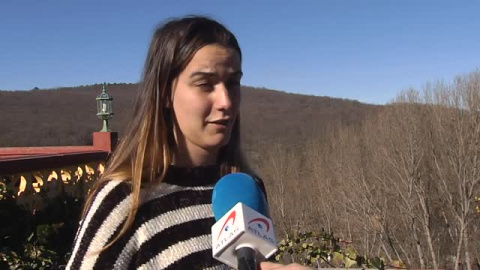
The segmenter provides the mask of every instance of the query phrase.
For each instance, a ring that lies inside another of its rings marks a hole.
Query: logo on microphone
[[[249,225],[255,222],[257,222],[256,225],[256,227],[263,231],[269,232],[270,228],[270,224],[269,223],[266,219],[262,218],[255,218],[249,222]],[[265,227],[266,229],[263,228]]]
[[[220,230],[219,234],[217,238],[217,240],[219,239],[223,231],[228,231],[230,227],[226,224],[228,224],[230,220],[232,220],[231,225],[233,226],[235,221],[236,215],[236,211],[232,211],[223,225],[221,230]]]
[[[270,230],[270,224],[266,219],[262,218],[256,218],[252,220],[248,223],[248,225],[247,230],[258,237],[263,239],[273,244],[275,244],[275,239],[271,237],[272,236],[268,233]]]

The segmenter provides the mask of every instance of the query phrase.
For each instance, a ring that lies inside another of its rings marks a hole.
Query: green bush
[[[370,268],[385,269],[386,263],[384,259],[379,257],[369,258],[358,253],[351,243],[335,237],[332,233],[327,233],[323,228],[321,232],[310,232],[294,234],[289,234],[285,239],[281,240],[278,246],[278,250],[273,259],[276,262],[287,264],[294,262],[299,263],[303,265],[321,268],[327,267],[334,268]],[[401,262],[390,262],[395,268],[406,268]]]
[[[13,192],[6,189],[6,185],[0,185],[0,222],[0,269],[8,268],[13,269],[61,269],[66,265],[72,245],[74,236],[78,227],[78,223],[83,203],[83,199],[73,197],[65,193],[50,199],[44,198],[46,204],[42,210],[29,210],[16,203],[16,195]],[[41,190],[36,196],[44,196]]]

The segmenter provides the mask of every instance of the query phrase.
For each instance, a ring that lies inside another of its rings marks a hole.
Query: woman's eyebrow
[[[198,76],[212,77],[216,75],[214,72],[208,72],[196,71],[198,72],[194,72],[190,75],[190,79],[191,78]]]

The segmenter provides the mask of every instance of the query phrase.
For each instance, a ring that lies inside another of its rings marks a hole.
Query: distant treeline
[[[92,132],[100,130],[102,126],[101,122],[96,115],[96,96],[101,93],[102,84],[85,86],[44,90],[18,91],[0,91],[0,126],[4,129],[0,134],[0,147],[19,146],[83,145],[92,143]],[[340,123],[348,125],[358,123],[369,113],[380,107],[364,104],[355,101],[332,98],[292,94],[260,88],[243,87],[241,115],[243,130],[243,137],[248,148],[254,149],[253,144],[260,141],[268,141],[272,138],[279,138],[289,142],[293,142],[322,133],[325,126],[334,123]],[[110,122],[111,129],[120,133],[120,137],[129,120],[133,103],[139,84],[107,84],[107,91],[113,98],[114,117]]]

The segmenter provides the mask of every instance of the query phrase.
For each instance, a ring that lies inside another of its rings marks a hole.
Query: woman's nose
[[[222,83],[217,86],[216,92],[216,98],[215,102],[217,110],[227,110],[231,109],[232,105],[232,98],[228,89],[225,84]]]

